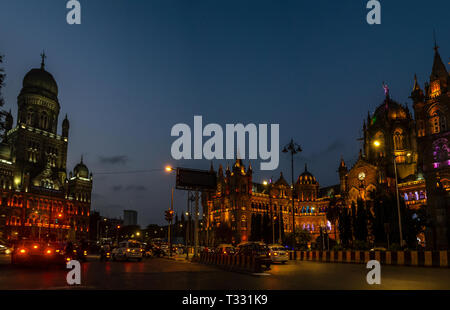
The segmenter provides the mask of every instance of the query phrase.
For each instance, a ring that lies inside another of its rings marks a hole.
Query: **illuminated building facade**
[[[252,240],[251,231],[253,215],[269,216],[269,225],[272,226],[273,236],[269,239],[269,243],[278,242],[281,235],[281,226],[275,225],[282,216],[282,223],[285,233],[292,232],[293,221],[292,210],[292,188],[282,175],[274,182],[256,183],[252,181],[253,172],[250,164],[247,170],[239,158],[230,170],[228,166],[224,174],[222,166],[219,166],[217,190],[213,193],[203,193],[202,200],[203,211],[206,219],[207,230],[210,231],[209,238],[209,244],[214,243],[214,229],[222,225],[227,225],[232,228],[237,243]],[[328,205],[328,199],[319,197],[319,184],[314,176],[305,167],[305,171],[299,176],[295,185],[294,202],[295,221],[296,229],[304,229],[311,233],[314,241],[320,234],[320,230],[328,232],[330,237],[334,239],[334,226],[326,219],[326,209]]]
[[[48,238],[52,240],[79,240],[88,237],[90,208],[92,185],[92,176],[82,159],[68,175],[66,167],[69,132],[69,122],[66,116],[62,123],[62,134],[57,134],[58,119],[60,111],[57,83],[51,74],[45,70],[44,54],[40,68],[33,69],[27,73],[23,80],[23,86],[17,100],[18,108],[17,122],[14,128],[11,112],[7,117],[5,134],[0,145],[0,193],[1,197],[0,214],[0,230],[3,239],[16,239],[21,237],[34,238]]]
[[[427,246],[436,249],[448,249],[449,232],[450,182],[450,131],[448,121],[450,117],[450,91],[449,84],[450,78],[436,46],[430,82],[425,84],[425,90],[421,89],[416,76],[411,96],[414,112],[414,118],[407,106],[396,102],[389,96],[389,89],[385,86],[386,98],[373,114],[369,114],[363,125],[363,148],[357,161],[351,169],[347,169],[345,163],[342,159],[339,168],[341,195],[345,205],[349,206],[358,199],[370,200],[369,192],[381,187],[387,190],[395,190],[395,166],[397,171],[399,192],[408,208],[415,209],[425,206],[431,223],[426,235]]]

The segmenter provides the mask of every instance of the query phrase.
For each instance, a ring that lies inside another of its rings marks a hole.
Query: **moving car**
[[[58,265],[65,266],[66,262],[66,257],[63,251],[62,252],[58,245],[46,242],[40,241],[32,241],[29,240],[25,241],[20,241],[15,244],[11,254],[11,264],[41,264],[48,265],[53,264]]]
[[[272,245],[270,245],[268,246],[269,250],[269,255],[273,263],[274,262],[279,262],[283,264],[285,264],[289,259],[289,255],[287,249],[280,245],[276,244]]]
[[[269,269],[272,262],[272,261],[269,254],[269,249],[265,243],[261,242],[245,242],[247,243],[242,243],[238,245],[238,249],[237,253],[238,255],[242,255],[254,257],[258,259],[261,263],[261,265],[265,265],[267,269]]]
[[[124,241],[120,242],[118,247],[113,249],[112,252],[112,258],[114,261],[119,260],[123,260],[127,261],[131,259],[135,259],[139,261],[141,261],[143,257],[143,253],[144,249],[142,247],[141,243],[140,243],[136,241],[131,240],[127,241]]]

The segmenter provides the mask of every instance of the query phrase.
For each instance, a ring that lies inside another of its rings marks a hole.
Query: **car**
[[[241,255],[254,257],[256,258],[260,261],[261,265],[265,265],[267,269],[269,269],[272,262],[272,261],[269,254],[269,249],[265,243],[261,242],[245,242],[247,243],[242,243],[238,245],[237,255]]]
[[[230,244],[221,244],[215,248],[215,253],[227,255],[232,255],[236,253],[236,251],[235,247]]]
[[[137,261],[141,261],[143,257],[143,253],[144,249],[142,247],[141,243],[131,240],[129,241],[123,241],[119,243],[118,247],[113,249],[112,252],[112,258],[114,261],[119,260],[123,260],[127,261],[131,259],[136,259]]]
[[[382,251],[380,252],[387,251],[387,249],[383,247],[375,247],[369,250],[372,252],[377,251]]]
[[[8,255],[11,254],[11,249],[8,245],[4,244],[0,244],[0,254],[4,254]]]
[[[29,240],[25,241],[20,241],[15,244],[12,251],[11,256],[11,263],[15,265],[55,265],[66,266],[66,257],[64,251],[62,251],[58,245],[43,241],[34,241]]]
[[[277,244],[273,244],[268,246],[269,250],[269,255],[273,263],[275,262],[279,262],[283,264],[284,264],[289,260],[289,256],[288,252],[286,248],[282,246]]]

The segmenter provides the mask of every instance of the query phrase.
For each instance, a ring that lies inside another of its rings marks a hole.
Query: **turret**
[[[69,129],[70,127],[69,122],[67,117],[67,113],[65,117],[65,118],[62,123],[62,136],[67,138],[69,133]]]
[[[338,170],[340,181],[340,188],[342,193],[346,191],[346,186],[347,188],[346,181],[346,176],[348,172],[348,170],[344,161],[343,157],[341,157],[341,161]]]

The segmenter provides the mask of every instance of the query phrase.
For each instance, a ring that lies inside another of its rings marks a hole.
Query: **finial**
[[[436,33],[434,28],[433,30],[433,34],[434,44],[434,48],[435,52],[437,52],[439,48],[439,46],[437,44]]]
[[[44,50],[43,51],[40,56],[41,56],[41,69],[44,70],[45,66],[45,60],[47,57]]]
[[[384,80],[382,83],[385,94],[385,95],[388,99],[389,95],[389,88],[387,84],[385,84]]]
[[[307,172],[307,164],[305,162],[305,172]]]
[[[81,155],[81,163],[83,163],[83,155]]]

